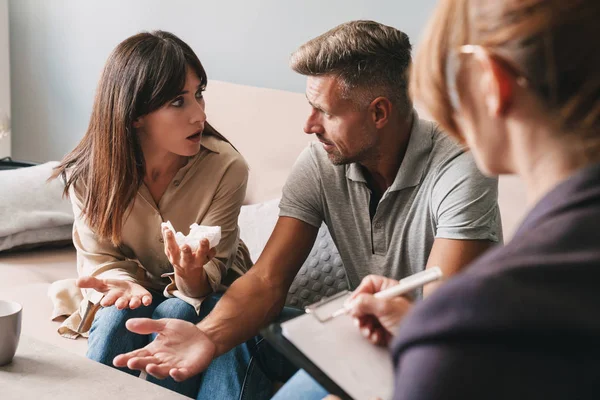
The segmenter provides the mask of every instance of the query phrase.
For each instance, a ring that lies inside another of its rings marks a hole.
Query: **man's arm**
[[[240,278],[227,290],[214,309],[198,326],[217,346],[217,356],[227,351],[255,335],[278,315],[283,307],[287,293],[298,271],[307,257],[316,239],[318,228],[297,219],[288,217],[280,217],[266,246],[257,262],[244,276]]]
[[[116,367],[126,366],[131,369],[143,370],[158,378],[170,376],[179,382],[204,371],[214,358],[252,337],[277,316],[284,304],[288,289],[311,249],[323,219],[320,176],[319,169],[309,147],[298,158],[283,189],[280,204],[280,216],[271,236],[257,263],[228,289],[212,312],[197,326],[185,321],[170,319],[153,320],[149,319],[130,319],[126,325],[130,331],[141,334],[158,333],[157,338],[144,348],[116,357],[113,362]]]
[[[271,236],[257,263],[241,278],[234,283],[220,300],[215,308],[198,326],[211,340],[216,346],[217,356],[225,352],[255,335],[279,314],[284,304],[290,286],[314,244],[318,230],[323,220],[320,173],[310,145],[299,156],[283,188],[280,204],[280,216]]]
[[[448,278],[457,273],[489,249],[495,243],[488,240],[460,240],[439,238],[434,241],[428,260],[426,268],[437,266],[443,271],[444,278]],[[438,281],[426,285],[423,290],[423,296],[425,297],[432,293],[442,282]]]
[[[412,308],[412,304],[408,302],[403,298],[381,299],[376,299],[372,295],[392,285],[397,284],[397,281],[382,277],[372,275],[365,277],[351,297],[355,301],[351,303],[350,314],[357,319],[362,333],[366,338],[376,345],[387,346],[395,333],[400,322],[406,313]],[[437,266],[441,268],[445,277],[449,277],[458,272],[487,250],[494,243],[487,240],[456,240],[439,238],[435,240],[428,261],[426,268]],[[440,281],[427,284],[423,290],[424,297],[428,296],[440,285]]]
[[[436,216],[436,228],[435,239],[425,268],[439,266],[444,273],[444,277],[448,278],[457,273],[464,267],[469,264],[496,243],[502,241],[502,229],[499,210],[497,202],[498,194],[498,184],[497,179],[486,177],[479,171],[471,154],[467,152],[459,155],[443,164],[439,168],[432,194],[432,209]],[[423,292],[424,296],[429,295],[441,282],[436,282],[426,286]]]
[[[290,217],[280,217],[268,242],[260,258],[250,271],[240,278],[228,289],[212,312],[198,325],[175,319],[130,319],[125,326],[131,331],[140,334],[158,333],[157,338],[145,347],[116,357],[113,362],[114,366],[142,370],[160,379],[170,376],[177,381],[183,381],[205,370],[213,359],[257,334],[259,330],[275,318],[283,307],[288,289],[311,249],[313,245],[318,231],[317,227]]]

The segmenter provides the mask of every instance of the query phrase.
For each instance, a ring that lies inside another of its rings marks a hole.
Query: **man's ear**
[[[480,82],[480,89],[483,94],[487,111],[490,116],[497,117],[505,115],[512,102],[514,93],[514,77],[511,73],[507,71],[505,67],[488,54],[476,56],[477,60],[479,61],[483,71],[482,78]]]
[[[369,107],[371,114],[373,122],[378,129],[383,128],[389,121],[391,114],[393,105],[389,99],[385,97],[378,97],[372,101]]]

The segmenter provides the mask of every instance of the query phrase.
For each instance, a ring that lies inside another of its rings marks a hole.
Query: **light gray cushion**
[[[317,239],[308,257],[291,285],[286,302],[287,307],[303,308],[326,297],[348,288],[348,283],[343,265],[336,247],[325,224],[323,224],[318,232]],[[249,248],[252,259],[256,262],[270,236],[278,218],[279,205],[279,198],[261,203],[243,206],[238,221],[242,239]]]
[[[47,182],[52,173],[53,167],[57,165],[55,161],[35,166],[17,169],[0,171],[0,186],[1,190],[0,201],[0,251],[18,248],[32,248],[40,245],[57,244],[63,245],[71,240],[73,219],[73,214],[70,201],[62,196],[64,186],[62,180],[58,179]]]
[[[349,288],[348,282],[345,270],[337,249],[329,233],[327,226],[323,224],[318,233],[316,242],[312,249],[310,254],[291,285],[286,302],[287,306],[298,308],[303,308],[324,298]]]
[[[256,262],[267,242],[273,230],[278,218],[279,207],[278,209],[279,198],[255,204],[242,206],[238,219],[238,223],[240,230],[240,236],[248,248],[253,261]]]

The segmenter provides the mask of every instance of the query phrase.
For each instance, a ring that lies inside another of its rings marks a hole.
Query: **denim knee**
[[[313,400],[322,399],[328,395],[327,391],[307,373],[303,370],[300,370],[282,387],[279,390],[271,400]]]
[[[153,307],[142,306],[136,309],[129,309],[129,308],[120,310],[113,306],[108,307],[103,307],[98,310],[96,314],[90,331],[96,329],[96,330],[100,329],[104,331],[109,331],[113,332],[123,328],[124,328],[126,320],[133,318],[147,318],[151,316],[153,311]]]
[[[143,306],[134,310],[128,309],[119,310],[114,306],[99,309],[96,314],[89,333],[87,357],[91,359],[107,365],[112,365],[112,361],[115,356],[124,352],[131,351],[144,346],[148,341],[147,336],[134,334],[126,329],[125,324],[128,319],[133,318],[149,318],[154,310],[152,306],[147,307]]]
[[[152,319],[158,319],[167,318],[183,320],[193,323],[198,323],[200,319],[193,306],[178,298],[168,298],[159,304],[154,311],[152,315]]]

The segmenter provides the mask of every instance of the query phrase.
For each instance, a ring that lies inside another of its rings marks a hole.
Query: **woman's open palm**
[[[84,288],[93,289],[104,294],[102,299],[100,305],[104,307],[109,307],[114,305],[119,309],[126,309],[124,308],[136,309],[142,305],[147,306],[152,303],[152,296],[148,290],[136,283],[129,281],[117,279],[104,279],[88,276],[77,279],[77,287]]]

